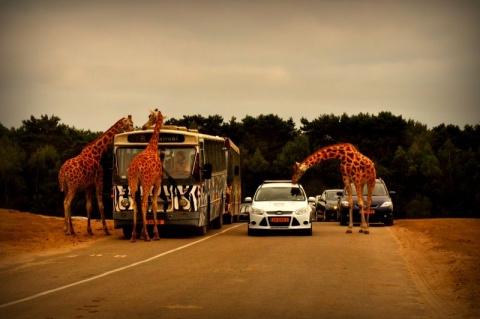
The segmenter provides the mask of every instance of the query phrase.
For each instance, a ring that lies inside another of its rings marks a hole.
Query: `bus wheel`
[[[123,230],[123,234],[127,239],[131,239],[132,234],[133,230],[133,227],[131,226],[124,226],[122,230]]]
[[[204,236],[206,235],[208,230],[208,227],[205,223],[205,225],[198,227],[196,227],[196,232],[198,236]]]
[[[224,218],[223,223],[227,225],[228,224],[232,224],[233,220],[233,217],[229,214],[231,213],[226,213],[228,214],[224,214],[223,217]]]

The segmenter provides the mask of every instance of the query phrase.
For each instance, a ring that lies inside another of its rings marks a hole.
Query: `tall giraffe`
[[[324,147],[309,156],[301,163],[296,162],[293,167],[292,182],[297,183],[298,181],[309,168],[325,160],[332,159],[338,159],[341,161],[340,168],[344,185],[347,191],[350,213],[349,225],[346,233],[352,233],[353,225],[353,202],[351,184],[353,183],[357,192],[358,198],[358,204],[361,210],[361,226],[360,233],[369,234],[369,214],[365,220],[364,209],[363,186],[367,184],[367,212],[369,212],[372,200],[372,195],[375,184],[376,172],[374,164],[369,158],[362,154],[351,144],[347,143],[343,143]]]
[[[148,207],[148,198],[153,185],[152,209],[154,217],[154,240],[159,240],[160,238],[157,226],[157,199],[159,195],[163,172],[158,150],[158,143],[160,131],[164,118],[161,112],[157,110],[151,112],[148,122],[143,125],[143,129],[149,128],[155,125],[153,133],[148,145],[141,153],[134,157],[129,166],[128,171],[128,182],[133,202],[134,217],[133,222],[133,228],[131,242],[136,242],[136,237],[137,211],[136,194],[140,185],[143,187],[143,194],[141,202],[141,207],[143,223],[141,238],[148,242],[150,239],[146,227],[146,215]]]
[[[64,215],[65,219],[64,228],[65,235],[75,235],[71,217],[71,203],[73,199],[78,191],[85,190],[86,194],[87,226],[87,230],[88,234],[93,235],[90,223],[90,216],[92,208],[92,191],[95,189],[99,209],[102,220],[102,224],[105,235],[109,235],[104,216],[104,208],[102,199],[103,183],[103,170],[100,164],[100,159],[112,142],[115,135],[122,130],[129,131],[134,131],[132,116],[128,114],[128,117],[120,119],[111,127],[95,140],[83,148],[79,155],[66,161],[62,166],[58,175],[60,191],[64,193]]]

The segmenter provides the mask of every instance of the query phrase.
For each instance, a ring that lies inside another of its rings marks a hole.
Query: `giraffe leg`
[[[353,199],[351,191],[351,187],[349,185],[349,188],[347,188],[348,197],[349,207],[349,224],[346,233],[349,234],[353,232]]]
[[[365,231],[365,209],[364,207],[365,203],[363,199],[363,195],[358,195],[358,207],[360,207],[360,220],[361,220],[360,224],[360,228],[359,232],[362,233]]]
[[[353,208],[352,204],[350,204],[349,213],[349,223],[348,228],[346,232],[347,234],[351,234],[353,231]]]
[[[64,229],[65,235],[75,235],[75,233],[72,222],[71,217],[71,203],[73,199],[74,195],[74,193],[70,191],[68,191],[65,197],[64,202],[64,214],[65,220]]]
[[[372,199],[373,189],[375,185],[375,183],[370,183],[370,184],[368,188],[367,201],[367,211],[370,212],[371,205]],[[366,221],[366,230],[365,234],[369,234],[369,218],[370,214],[367,214]]]
[[[102,197],[102,193],[103,185],[97,185],[96,190],[97,203],[99,208],[100,216],[101,214],[102,224],[102,228],[104,232],[105,235],[110,235],[110,234],[107,227],[105,219],[104,209]]]
[[[137,232],[136,234],[137,217],[138,207],[137,209],[136,192],[136,187],[130,186],[133,203],[133,227],[132,233],[131,242],[136,242]]]
[[[145,240],[146,241],[150,241],[150,238],[147,231],[147,221],[146,217],[148,208],[148,202],[149,192],[148,194],[146,190],[147,190],[151,189],[151,185],[143,188],[143,194],[141,207],[142,209],[142,218],[143,222],[141,236],[140,238]]]
[[[91,228],[91,224],[90,219],[91,221],[92,202],[92,189],[89,187],[85,190],[86,194],[86,202],[87,220],[87,232],[89,235],[93,235],[92,229]]]
[[[153,189],[152,208],[154,219],[154,240],[160,240],[160,237],[157,224],[157,211],[158,199],[160,188],[160,181],[158,182],[156,182]]]

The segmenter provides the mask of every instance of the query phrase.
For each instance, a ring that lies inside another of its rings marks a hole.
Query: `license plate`
[[[291,220],[287,217],[273,217],[275,218],[271,218],[271,222],[274,223],[287,223]]]
[[[157,225],[161,225],[165,224],[165,220],[157,220]],[[154,220],[147,220],[147,224],[150,225],[154,225]]]
[[[363,210],[364,214],[375,214],[375,210],[369,210],[371,211]]]

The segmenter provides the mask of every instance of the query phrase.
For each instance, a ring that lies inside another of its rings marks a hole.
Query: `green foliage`
[[[1,207],[23,207],[22,203],[24,198],[23,194],[26,188],[23,176],[23,167],[22,165],[25,161],[25,154],[16,141],[8,137],[5,130],[0,138],[0,203]]]
[[[413,218],[442,216],[459,217],[480,217],[480,125],[466,126],[462,129],[454,125],[440,125],[429,130],[424,124],[411,120],[406,120],[389,112],[381,112],[377,115],[365,113],[338,116],[331,114],[320,115],[312,121],[302,118],[300,129],[296,129],[292,118],[285,120],[273,114],[261,115],[256,117],[248,116],[238,121],[234,116],[227,122],[220,116],[185,115],[182,119],[169,118],[164,124],[184,126],[197,129],[203,133],[228,137],[241,149],[242,173],[242,197],[251,196],[264,179],[290,179],[293,163],[301,161],[321,147],[342,142],[350,142],[376,163],[377,176],[385,180],[389,189],[395,191],[394,202],[396,218],[406,217]],[[78,155],[83,148],[102,133],[80,130],[61,123],[59,117],[43,115],[39,118],[32,117],[23,121],[21,127],[8,129],[0,124],[0,206],[11,208],[58,215],[63,215],[62,199],[63,195],[59,192],[57,178],[58,170],[67,159]],[[343,188],[338,160],[330,160],[310,168],[300,181],[305,187],[309,196],[315,196],[327,188]],[[107,218],[111,213],[111,181],[112,153],[108,152],[102,157],[101,164],[104,169],[104,190],[103,199]],[[73,210],[80,215],[85,213],[84,197],[79,194],[72,204]]]

